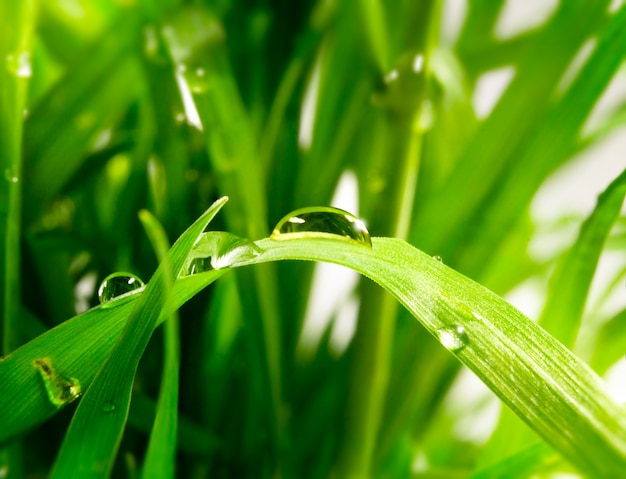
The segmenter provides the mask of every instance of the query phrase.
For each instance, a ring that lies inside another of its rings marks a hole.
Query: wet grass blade
[[[110,474],[125,425],[129,409],[132,385],[139,361],[166,304],[161,283],[165,268],[164,264],[170,266],[173,275],[178,275],[193,245],[206,226],[228,199],[223,198],[216,202],[179,238],[170,251],[167,262],[162,264],[152,278],[141,297],[135,304],[124,330],[107,360],[97,374],[78,407],[63,442],[52,472],[52,477],[99,477]]]
[[[256,243],[265,251],[255,261],[294,259],[331,262],[353,268],[381,285],[396,297],[420,322],[433,335],[470,369],[540,436],[573,464],[592,477],[605,478],[618,477],[626,467],[626,411],[609,397],[602,382],[588,366],[550,335],[497,295],[437,261],[401,240],[386,238],[372,238],[372,249],[342,241],[306,240],[275,241],[265,240]]]

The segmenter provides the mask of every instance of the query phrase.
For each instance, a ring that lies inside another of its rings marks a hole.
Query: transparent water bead
[[[288,214],[278,222],[271,235],[272,240],[285,240],[301,238],[316,238],[339,239],[358,243],[370,247],[372,246],[370,235],[363,221],[350,213],[340,209],[331,207],[309,207],[296,210]]]
[[[31,77],[32,73],[31,61],[31,57],[29,52],[25,51],[17,54],[10,54],[6,57],[7,67],[8,71],[14,75],[19,78],[27,78]]]
[[[465,330],[462,326],[454,325],[454,326],[438,329],[436,332],[437,337],[444,347],[453,352],[458,351],[465,347],[469,343],[469,339]]]
[[[144,286],[144,284],[142,280],[131,273],[119,272],[110,275],[105,278],[100,285],[98,291],[98,297],[101,304],[105,304],[118,298],[139,292]]]
[[[187,262],[187,266],[182,269],[187,275],[203,273],[212,270],[217,270],[235,266],[252,259],[261,254],[263,250],[250,240],[225,232],[207,232],[202,235],[194,246]]]
[[[116,407],[114,403],[110,401],[106,401],[103,405],[102,407],[102,411],[105,413],[111,413],[115,411],[116,409]]]
[[[49,399],[55,406],[60,407],[71,402],[81,395],[81,386],[79,381],[74,378],[66,378],[57,373],[48,357],[37,359],[33,363],[34,367],[37,368],[43,380]]]
[[[18,183],[19,181],[19,177],[15,169],[11,168],[6,168],[4,174],[5,180],[9,182],[10,183]]]

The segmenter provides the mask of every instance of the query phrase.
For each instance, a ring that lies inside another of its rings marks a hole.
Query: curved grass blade
[[[265,251],[250,263],[290,259],[332,262],[353,268],[381,285],[396,297],[420,322],[433,335],[465,364],[520,417],[553,447],[581,470],[593,477],[604,478],[619,477],[626,468],[626,410],[609,397],[600,378],[583,362],[554,338],[497,295],[403,241],[389,238],[372,238],[372,250],[344,242],[309,239],[282,241],[263,240],[256,243]]]
[[[141,297],[135,303],[133,310],[125,328],[107,360],[97,374],[78,407],[63,442],[52,472],[52,478],[83,477],[102,477],[110,474],[126,421],[130,404],[131,390],[137,366],[160,316],[164,313],[166,305],[161,283],[163,275],[168,273],[166,267],[170,265],[172,274],[176,277],[183,266],[189,252],[206,226],[227,201],[225,197],[215,202],[190,228],[184,232],[171,249],[166,262],[161,263]]]

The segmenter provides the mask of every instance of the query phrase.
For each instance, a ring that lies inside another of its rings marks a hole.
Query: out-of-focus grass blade
[[[150,437],[143,467],[142,476],[147,479],[157,477],[166,478],[175,477],[175,460],[177,448],[179,373],[179,350],[180,346],[178,316],[172,305],[171,293],[173,279],[168,267],[165,266],[163,279],[165,298],[165,311],[169,312],[169,317],[164,324],[164,363],[155,421]],[[168,264],[167,251],[167,237],[165,232],[154,216],[143,210],[140,217],[161,263]]]
[[[109,474],[112,468],[128,414],[133,381],[138,363],[166,304],[161,283],[163,274],[167,274],[167,266],[171,267],[172,274],[176,276],[183,266],[189,252],[203,230],[228,199],[222,198],[214,203],[198,220],[184,232],[171,249],[166,262],[161,264],[139,300],[135,302],[133,310],[125,328],[107,360],[97,374],[78,407],[63,442],[52,472],[52,478],[81,477],[99,477]]]
[[[353,268],[378,283],[390,292],[436,337],[546,441],[575,465],[592,477],[605,478],[619,477],[626,467],[626,409],[611,400],[602,382],[588,366],[559,342],[497,295],[437,261],[401,240],[386,238],[372,238],[373,249],[347,242],[309,239],[282,241],[263,240],[256,243],[265,251],[251,262],[294,259],[332,262]]]
[[[506,216],[508,224],[520,214],[518,202],[528,205],[528,194],[520,195],[519,187],[531,188],[531,196],[546,173],[566,160],[562,155],[549,155],[542,157],[541,174],[527,167],[527,163],[516,158],[520,149],[527,153],[525,144],[538,126],[543,126],[548,140],[542,139],[542,149],[554,142],[553,124],[541,121],[552,103],[555,88],[569,63],[592,29],[593,22],[604,15],[604,7],[584,2],[568,2],[562,6],[550,23],[527,47],[522,61],[515,65],[516,74],[491,113],[482,123],[457,161],[457,166],[442,188],[418,205],[419,215],[413,225],[414,236],[420,238],[420,244],[426,251],[438,251],[449,264],[468,263],[461,270],[473,275],[482,272],[493,255],[494,242],[484,236],[506,231],[501,222],[493,222],[498,226],[477,228],[477,219],[483,220],[489,214],[499,218]],[[619,50],[619,36],[624,35],[619,19],[614,17],[611,21],[612,28],[603,30],[603,36],[612,37]],[[510,185],[502,185],[506,179],[515,184],[515,198],[510,194],[503,200],[494,200],[495,193],[510,191]],[[611,72],[603,68],[594,75],[608,81]],[[551,58],[550,62],[540,63],[536,61],[538,51],[543,55]],[[567,31],[569,42],[563,42],[562,31]],[[589,22],[581,24],[579,15],[585,15]],[[605,55],[618,63],[614,52]],[[586,82],[587,66],[580,74]],[[582,110],[588,106],[586,101],[576,109]],[[570,121],[585,120],[576,115]],[[594,101],[599,95],[594,86]],[[419,236],[421,231],[429,231],[428,235]],[[509,202],[514,202],[516,208],[509,207]],[[510,165],[518,165],[524,176],[516,168]],[[467,258],[457,258],[466,252]],[[572,103],[577,106],[578,99]]]
[[[469,479],[524,479],[529,477],[538,472],[545,472],[546,469],[563,462],[562,458],[556,453],[546,444],[542,442],[534,445],[498,463],[480,470],[471,475]]]
[[[569,88],[546,112],[545,116],[535,127],[534,134],[529,134],[528,140],[510,155],[510,166],[502,175],[483,204],[466,223],[471,226],[472,234],[465,234],[465,244],[455,246],[458,253],[453,262],[463,271],[480,274],[493,256],[494,245],[500,244],[509,228],[525,210],[532,197],[547,175],[567,160],[579,141],[581,129],[597,101],[621,63],[623,49],[626,44],[626,29],[622,28],[626,20],[626,6],[608,19],[606,25],[598,35],[598,46]]]
[[[0,29],[3,33],[0,37],[0,59],[3,66],[0,70],[0,308],[2,315],[2,325],[0,331],[0,351],[5,354],[19,346],[18,333],[16,323],[20,314],[20,240],[22,167],[23,113],[25,107],[27,82],[32,72],[30,47],[33,19],[33,2],[28,0],[23,2],[3,2],[0,6]]]
[[[578,238],[573,246],[560,263],[552,276],[547,300],[539,323],[550,333],[568,347],[572,347],[580,326],[588,294],[595,271],[605,243],[611,229],[619,215],[626,196],[626,170],[623,171],[599,197],[597,206],[582,226]]]
[[[591,366],[601,375],[613,364],[622,358],[626,361],[626,334],[623,333],[626,331],[626,308],[614,316],[601,327],[595,342],[596,346],[590,362]]]
[[[74,61],[62,79],[33,109],[25,125],[26,181],[24,188],[24,208],[26,225],[30,223],[46,203],[55,197],[80,167],[94,134],[120,115],[136,93],[134,80],[139,77],[135,64],[129,54],[136,40],[136,18],[133,14],[124,16],[92,43],[79,58]],[[63,122],[54,121],[53,118],[63,118]]]

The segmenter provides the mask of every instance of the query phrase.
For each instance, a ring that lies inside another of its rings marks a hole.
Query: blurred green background
[[[111,272],[126,271],[148,280],[158,263],[136,214],[144,207],[156,215],[172,242],[217,198],[227,194],[231,201],[210,227],[255,240],[268,236],[276,222],[292,209],[337,202],[363,217],[372,235],[401,237],[498,293],[536,291],[536,304],[527,311],[539,319],[545,298],[555,294],[547,280],[593,204],[542,216],[543,208],[568,189],[546,188],[530,209],[537,190],[561,167],[586,161],[581,186],[570,197],[593,199],[626,165],[622,155],[602,160],[599,148],[609,140],[623,149],[626,100],[618,85],[625,81],[626,9],[617,1],[534,2],[541,12],[517,2],[326,0],[291,2],[280,0],[72,0],[3,2],[0,6],[0,57],[7,61],[0,74],[0,167],[5,174],[0,191],[2,343],[4,355],[53,327],[97,304],[97,286]],[[497,401],[379,287],[336,270],[321,279],[323,289],[344,291],[337,302],[322,294],[310,302],[326,305],[326,319],[307,312],[314,274],[313,265],[283,264],[231,272],[180,310],[181,351],[177,477],[268,477],[543,477],[575,470],[510,413],[499,414]],[[590,276],[566,311],[572,321],[546,319],[543,326],[603,374],[626,353],[624,302],[614,299],[626,276],[623,251],[626,235],[623,216],[609,232],[604,252],[614,256],[596,295],[583,309],[596,262],[588,259]],[[158,329],[139,366],[131,411],[113,476],[135,478],[145,452],[162,371],[162,332]],[[75,407],[70,407],[3,450],[0,477],[46,477]],[[319,334],[303,333],[305,320],[321,323]]]

